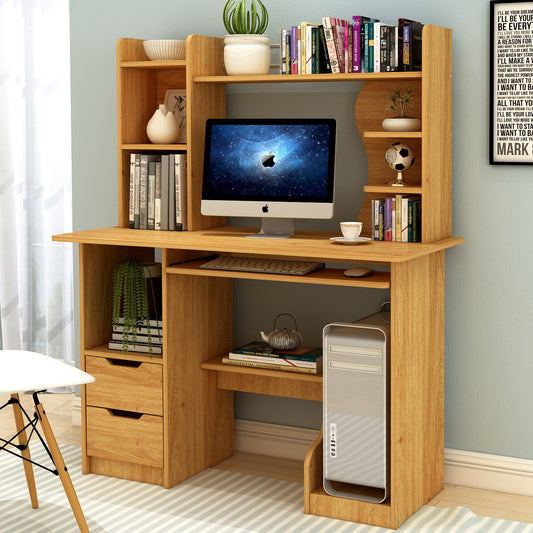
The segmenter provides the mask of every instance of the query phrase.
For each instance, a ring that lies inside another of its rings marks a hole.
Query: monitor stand
[[[256,234],[248,235],[246,237],[255,238],[285,239],[291,237],[294,233],[294,224],[292,218],[262,218],[262,226],[260,232]]]

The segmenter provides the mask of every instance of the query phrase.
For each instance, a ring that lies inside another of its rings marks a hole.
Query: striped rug
[[[62,445],[62,451],[90,529],[91,533],[197,533],[254,532],[277,533],[385,533],[391,530],[303,514],[303,489],[302,484],[213,469],[209,469],[169,490],[147,484],[92,475],[82,475],[80,448]],[[35,510],[31,508],[21,461],[6,452],[0,454],[0,533],[76,533],[78,529],[58,477],[36,468],[35,472],[40,508]],[[396,531],[400,533],[533,533],[533,525],[476,516],[467,509],[458,507],[446,509],[425,506]],[[32,452],[34,459],[44,462],[44,453],[40,445],[33,443]]]

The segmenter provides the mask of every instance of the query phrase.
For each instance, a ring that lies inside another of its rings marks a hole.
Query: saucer
[[[330,240],[337,243],[346,244],[359,244],[370,241],[373,239],[366,237],[358,237],[354,239],[347,239],[344,237],[331,237]]]

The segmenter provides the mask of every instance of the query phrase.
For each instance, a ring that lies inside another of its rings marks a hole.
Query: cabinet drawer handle
[[[111,358],[106,358],[106,359],[111,365],[135,368],[139,368],[143,362],[139,361],[134,361],[126,360]]]
[[[115,417],[128,418],[138,420],[143,416],[143,413],[139,413],[135,412],[121,410],[115,409],[110,409],[108,408],[107,410],[111,415]]]

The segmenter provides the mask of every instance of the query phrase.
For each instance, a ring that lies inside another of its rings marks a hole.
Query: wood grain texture
[[[92,457],[88,457],[89,469],[92,474],[102,475],[157,485],[164,485],[163,468],[159,468],[132,463],[118,460],[114,460],[91,456]]]
[[[166,275],[166,319],[171,326],[166,331],[164,340],[167,357],[164,373],[165,391],[164,407],[165,417],[165,463],[168,467],[165,473],[165,486],[169,487],[230,456],[233,448],[233,392],[216,388],[216,374],[202,369],[200,364],[222,351],[230,351],[233,341],[233,305],[231,280],[174,275]]]
[[[86,388],[87,405],[162,416],[163,414],[162,366],[158,364],[144,363],[134,367],[130,366],[127,361],[108,358],[90,356],[85,359],[85,370],[95,377],[95,382]]]
[[[322,428],[317,438],[309,450],[304,461],[304,512],[307,514],[311,514],[311,493],[322,486],[323,480],[323,428]]]
[[[127,413],[114,413],[106,409],[87,406],[87,454],[91,456],[148,466],[163,468],[163,420],[161,416],[143,415],[139,418],[132,417]]]

